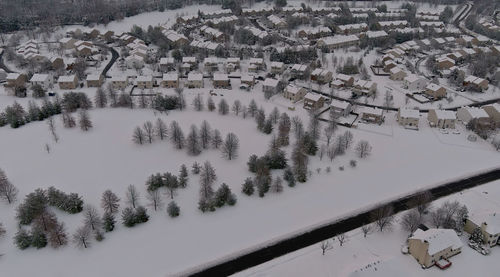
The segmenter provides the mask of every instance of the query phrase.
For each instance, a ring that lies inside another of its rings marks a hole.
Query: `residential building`
[[[33,87],[34,85],[38,85],[41,87],[46,90],[52,87],[53,81],[53,79],[51,75],[47,74],[34,74],[30,80],[30,83]]]
[[[354,77],[344,74],[340,74],[342,73],[338,74],[337,73],[336,80],[337,80],[341,81],[345,87],[349,87],[353,86],[354,82]]]
[[[337,33],[340,34],[348,35],[351,34],[355,34],[368,31],[368,25],[365,23],[357,23],[357,24],[337,25],[335,28]]]
[[[330,51],[341,48],[355,46],[355,45],[359,45],[359,38],[355,35],[348,35],[344,36],[342,35],[338,35],[336,36],[332,36],[321,38],[319,39],[317,43],[318,47],[325,47]]]
[[[461,121],[464,124],[468,124],[471,120],[476,119],[477,123],[483,126],[487,126],[487,125],[491,124],[491,119],[484,109],[473,107],[462,107],[457,110],[457,119]]]
[[[379,124],[380,126],[384,120],[383,114],[383,110],[382,109],[367,107],[363,107],[360,113],[361,113],[361,119],[366,122]]]
[[[290,71],[293,78],[304,79],[309,71],[309,67],[306,65],[298,64],[294,64],[291,69]]]
[[[438,99],[446,97],[447,91],[444,87],[433,83],[429,83],[425,88],[425,94],[433,98],[434,99]]]
[[[428,116],[427,118],[431,127],[435,127],[445,129],[455,129],[456,118],[456,114],[452,111],[442,110],[430,109],[428,112]]]
[[[492,120],[496,128],[500,127],[500,105],[499,103],[496,103],[488,105],[482,107],[482,108],[489,116]]]
[[[407,75],[407,74],[402,68],[398,67],[394,67],[390,69],[390,79],[396,81],[402,81]]]
[[[201,73],[190,72],[188,75],[187,82],[187,87],[192,88],[202,88],[204,87],[203,76]]]
[[[419,120],[420,114],[418,110],[402,108],[400,108],[398,112],[397,117],[398,123],[408,129],[414,129],[418,130],[419,126]]]
[[[227,88],[225,89],[231,88],[231,86],[229,78],[227,74],[219,73],[214,73],[213,78],[213,84],[214,88]]]
[[[331,82],[333,78],[333,74],[331,71],[319,68],[318,68],[314,70],[313,70],[310,77],[311,77],[311,81],[315,81],[321,84],[325,84]]]
[[[337,99],[332,99],[330,105],[330,112],[334,114],[337,117],[347,117],[350,113],[352,109],[352,104],[348,102],[344,101],[336,100]]]
[[[257,72],[264,69],[265,67],[264,60],[261,58],[250,58],[249,63],[248,71],[251,72]]]
[[[271,78],[266,78],[263,83],[263,92],[266,93],[275,94],[279,92],[279,81],[275,79]]]
[[[60,76],[58,79],[58,84],[60,89],[68,90],[77,88],[78,83],[78,79],[76,75],[71,75],[67,76]]]
[[[442,70],[445,69],[449,69],[454,66],[455,66],[455,61],[451,59],[448,57],[441,57],[436,59],[436,62],[438,69]]]
[[[418,229],[414,233],[408,240],[408,246],[409,252],[423,267],[427,268],[439,263],[440,267],[446,267],[446,263],[442,264],[439,260],[447,259],[461,252],[462,242],[453,229],[429,229],[425,231]]]
[[[415,74],[411,74],[407,76],[403,79],[403,84],[406,89],[410,91],[422,91],[426,87],[428,80]]]
[[[111,78],[111,82],[112,86],[114,89],[123,90],[127,87],[129,83],[128,81],[128,77],[124,75],[119,75],[121,76],[114,76]]]
[[[177,72],[170,72],[168,73],[164,73],[162,79],[162,86],[168,88],[178,88],[179,86],[179,76]]]
[[[464,228],[464,231],[470,234],[474,232],[476,228],[480,228],[481,232],[483,236],[483,243],[490,247],[496,246],[499,242],[500,232],[500,211],[495,211],[483,210],[475,211],[471,211],[466,220]]]
[[[486,90],[488,89],[489,81],[475,76],[470,75],[465,78],[463,84],[465,86],[469,86],[476,90],[481,92]]]
[[[168,72],[174,70],[175,70],[175,62],[174,58],[161,58],[159,63],[160,69],[163,72]]]
[[[294,85],[292,84],[290,84],[285,88],[283,96],[287,99],[291,100],[293,102],[297,102],[303,99],[306,94],[307,94],[307,90],[305,88]]]
[[[275,62],[271,62],[271,73],[274,74],[281,74],[285,70],[285,66],[283,62],[279,62],[273,61]]]
[[[241,83],[244,84],[248,85],[249,87],[253,87],[255,84],[255,77],[251,75],[242,75],[241,78]]]
[[[377,89],[377,83],[373,82],[374,81],[360,80],[356,80],[354,83],[352,92],[357,95],[372,95]]]
[[[87,85],[87,87],[101,87],[105,80],[105,77],[101,74],[89,74],[86,79]]]
[[[140,75],[142,76],[138,76],[136,80],[137,88],[140,89],[152,89],[154,84],[154,80],[152,75]]]
[[[325,99],[322,95],[314,93],[307,93],[304,97],[304,104],[303,108],[307,110],[312,110],[314,111],[319,109],[323,107],[325,100]]]
[[[17,73],[8,73],[6,77],[6,82],[8,82],[4,85],[7,87],[24,87],[26,82],[27,82],[27,77],[25,74]]]

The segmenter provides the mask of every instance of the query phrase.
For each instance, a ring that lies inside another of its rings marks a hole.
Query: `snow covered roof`
[[[405,71],[401,68],[397,66],[390,69],[390,71],[391,74],[396,74],[402,72],[403,72]]]
[[[337,108],[343,109],[347,109],[349,107],[350,103],[345,101],[335,100],[337,99],[332,99],[330,105],[331,106]]]
[[[227,63],[238,63],[240,62],[240,58],[232,57],[228,58],[226,60]]]
[[[70,75],[66,76],[61,76],[58,78],[58,82],[74,82],[74,81],[76,77],[75,75]]]
[[[399,26],[404,26],[408,25],[408,22],[405,20],[398,20],[396,21],[380,21],[378,22],[381,27]]]
[[[366,34],[368,38],[379,38],[388,36],[388,35],[385,31],[381,30],[382,31],[367,31]]]
[[[263,83],[263,86],[272,87],[277,87],[279,83],[279,81],[275,79],[270,78],[266,78]]]
[[[445,26],[443,22],[441,21],[420,21],[419,23],[421,27],[443,27]]]
[[[399,113],[400,117],[407,118],[414,118],[418,119],[420,115],[420,112],[417,110],[404,108],[400,108],[399,111]]]
[[[456,115],[455,112],[446,110],[434,110],[438,119],[449,120],[454,120],[456,119]]]
[[[489,115],[483,109],[476,107],[469,107],[465,106],[467,107],[463,107],[459,108],[462,109],[466,111],[470,114],[473,119],[480,118],[489,118]]]
[[[301,89],[302,88],[292,84],[290,84],[286,87],[286,91],[289,93],[294,95],[298,93]]]
[[[241,81],[244,82],[253,82],[255,78],[254,76],[250,75],[242,75],[241,77]]]
[[[49,75],[47,74],[34,74],[30,80],[30,82],[44,82],[49,80]]]
[[[263,64],[264,62],[265,61],[261,58],[250,58],[249,63],[252,64]]]
[[[227,74],[219,73],[214,73],[213,76],[213,80],[216,81],[229,81],[229,78]]]
[[[273,15],[268,16],[267,20],[271,21],[272,24],[277,25],[282,24],[286,24],[286,22],[284,20],[277,16],[273,14]]]
[[[313,93],[310,92],[308,93],[304,96],[305,99],[316,102],[320,100],[323,97],[319,94]]]
[[[500,234],[500,213],[496,211],[481,211],[477,213],[474,212],[469,215],[469,220],[470,220],[476,224],[476,225],[481,226],[481,224],[486,223],[485,227],[485,231],[490,234]]]
[[[128,77],[124,75],[121,75],[117,76],[112,76],[111,81],[114,82],[126,82],[128,78]]]
[[[200,73],[190,72],[188,75],[188,81],[202,81],[203,79],[203,75]]]
[[[379,10],[376,8],[360,7],[352,7],[348,10],[352,13],[363,13],[372,12],[376,12]]]
[[[176,72],[171,72],[163,74],[163,76],[162,80],[165,81],[178,81],[178,73]]]
[[[171,64],[173,64],[175,62],[174,58],[161,58],[160,61],[160,65]]]
[[[462,247],[462,243],[454,230],[450,229],[436,229],[432,228],[425,231],[418,229],[414,233],[410,239],[415,239],[420,240],[423,242],[428,242],[429,245],[428,252],[431,256],[447,248],[457,249]]]
[[[344,82],[348,82],[349,81],[352,79],[353,79],[353,77],[345,74],[340,74],[342,73],[338,74],[337,73],[336,79],[340,80]]]
[[[426,87],[426,89],[433,91],[437,91],[441,89],[442,88],[444,87],[441,86],[433,83],[429,83]]]
[[[18,79],[21,75],[20,73],[9,73],[6,78],[8,80],[14,80]]]
[[[383,110],[381,109],[369,107],[364,107],[361,109],[361,113],[364,114],[370,114],[380,116],[382,116],[383,112]]]
[[[86,81],[99,81],[101,77],[101,75],[99,74],[89,74],[88,76],[87,74]]]
[[[218,59],[215,57],[208,57],[204,59],[204,63],[207,64],[216,64],[218,63]]]
[[[138,82],[152,82],[153,80],[153,76],[151,75],[140,75],[142,76],[138,76],[136,80]]]
[[[344,43],[349,42],[359,41],[359,38],[357,36],[353,35],[345,35],[347,36],[341,35],[336,35],[338,36],[333,36],[325,37],[319,40],[320,41],[321,41],[326,45],[333,45],[340,44]]]
[[[356,29],[363,29],[368,28],[368,25],[365,23],[356,23],[358,24],[353,24],[339,25],[336,27],[342,31],[344,31]]]
[[[279,62],[273,61],[275,62],[271,62],[271,68],[283,68],[284,64],[283,62]]]
[[[306,71],[308,67],[307,66],[307,65],[298,64],[294,64],[291,69],[293,71],[297,71],[301,72]]]
[[[196,63],[196,57],[183,57],[182,59],[182,63]]]
[[[408,76],[404,78],[404,82],[405,81],[409,83],[413,83],[416,82],[420,80],[425,80],[425,79],[415,74],[412,74],[408,75]]]

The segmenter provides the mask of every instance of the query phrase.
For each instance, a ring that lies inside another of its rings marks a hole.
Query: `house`
[[[331,36],[322,38],[320,38],[317,43],[317,46],[321,48],[324,47],[330,51],[341,48],[355,46],[355,45],[359,45],[359,38],[355,35],[339,35],[335,36]]]
[[[142,76],[138,76],[136,80],[137,88],[140,89],[152,89],[154,84],[153,76],[151,75],[140,75]]]
[[[325,99],[322,95],[313,93],[307,93],[304,97],[304,104],[303,108],[307,110],[317,110],[323,107],[325,100]]]
[[[205,25],[200,28],[200,32],[208,39],[218,42],[223,42],[227,39],[226,38],[225,34],[218,30]]]
[[[170,72],[168,73],[164,73],[162,78],[162,82],[161,83],[163,87],[170,88],[178,88],[179,86],[179,76],[177,72]]]
[[[302,38],[306,38],[310,40],[317,39],[322,37],[331,36],[332,32],[328,27],[318,27],[313,29],[307,28],[308,29],[303,29],[297,32],[297,35]]]
[[[404,70],[399,67],[393,67],[395,68],[391,68],[389,72],[390,72],[390,79],[396,81],[402,81],[407,75],[407,74]]]
[[[264,69],[265,66],[263,58],[250,58],[249,63],[248,71],[251,72],[257,72]]]
[[[182,60],[182,67],[184,68],[188,68],[189,70],[193,70],[198,64],[196,57],[188,56],[190,57],[183,57]]]
[[[476,228],[480,228],[483,235],[483,243],[490,247],[496,246],[499,242],[500,232],[500,211],[495,211],[484,210],[480,211],[472,211],[468,216],[465,223],[464,227],[464,231],[470,234],[474,232]]]
[[[126,56],[125,61],[128,69],[139,69],[144,67],[144,58],[140,56],[136,55],[131,55],[127,57]]]
[[[115,89],[124,90],[128,85],[128,77],[126,76],[121,75],[119,76],[113,76],[111,79],[111,83],[113,88]]]
[[[290,84],[285,88],[283,96],[287,99],[291,100],[293,102],[297,102],[303,99],[306,94],[307,94],[307,90],[305,88],[294,85],[292,84]]]
[[[436,59],[436,62],[438,69],[442,70],[445,69],[449,69],[454,66],[455,66],[455,61],[451,59],[448,57],[441,57]]]
[[[87,87],[101,87],[105,80],[105,78],[103,75],[99,74],[89,74],[86,79],[87,85]]]
[[[463,61],[464,59],[464,58],[463,54],[458,51],[457,51],[450,53],[445,56],[451,59],[456,63],[459,63]]]
[[[213,78],[213,84],[214,88],[227,88],[225,89],[231,88],[231,86],[229,78],[227,74],[219,73],[214,73]]]
[[[366,32],[368,29],[368,25],[365,23],[359,23],[355,24],[339,25],[338,25],[335,27],[336,31],[336,33],[341,34],[347,35],[351,34],[355,34],[363,32]]]
[[[428,116],[427,118],[431,127],[434,127],[446,129],[455,129],[456,117],[456,115],[454,111],[440,110],[430,109],[428,112]]]
[[[427,83],[427,79],[426,79],[415,74],[411,74],[407,76],[406,76],[403,81],[404,88],[405,88],[410,91],[421,91],[426,87]]]
[[[208,57],[204,59],[204,67],[207,72],[217,71],[218,69],[218,65],[219,63],[217,58],[215,57]]]
[[[330,112],[331,112],[337,117],[347,117],[350,113],[352,109],[352,104],[348,102],[344,101],[336,100],[337,99],[332,99],[330,105]]]
[[[407,26],[408,26],[408,21],[404,20],[398,20],[396,21],[379,21],[378,24],[380,28],[384,30],[397,29],[403,28]]]
[[[263,92],[266,93],[275,94],[279,92],[279,81],[275,79],[271,78],[266,78],[263,83]]]
[[[388,59],[388,60],[383,61],[383,67],[384,65],[383,70],[385,72],[390,72],[391,69],[398,66],[397,65],[393,60]]]
[[[500,127],[500,105],[499,103],[496,103],[488,105],[482,107],[482,108],[489,116],[492,120],[496,128]]]
[[[75,42],[77,42],[77,40],[73,38],[69,37],[66,37],[59,40],[60,47],[63,49],[71,49],[75,48]]]
[[[242,75],[241,78],[241,84],[245,84],[249,86],[249,87],[253,87],[255,83],[255,77],[251,75]]]
[[[446,263],[442,264],[440,260],[449,258],[461,252],[462,243],[454,230],[450,229],[431,229],[424,231],[418,228],[408,240],[408,249],[410,254],[425,268],[431,267],[435,264],[442,265],[439,267],[446,267]]]
[[[304,79],[306,77],[308,70],[309,72],[309,67],[306,65],[298,64],[294,64],[291,69],[290,72],[291,72],[291,76],[294,78]]]
[[[175,62],[174,58],[161,58],[160,61],[159,65],[162,72],[166,72],[170,71],[175,70]]]
[[[97,29],[93,29],[88,33],[88,37],[91,39],[95,39],[100,36],[100,31]]]
[[[456,39],[456,42],[463,46],[471,46],[472,44],[476,44],[478,43],[477,39],[471,36],[465,35],[464,35],[459,38]]]
[[[484,109],[473,107],[462,107],[457,110],[457,119],[461,121],[464,124],[468,124],[471,120],[475,119],[479,125],[486,126],[490,125],[491,119]]]
[[[275,62],[271,62],[271,73],[274,74],[281,74],[285,70],[285,66],[283,62],[279,62],[273,61]]]
[[[50,61],[52,68],[52,69],[57,70],[64,69],[65,65],[64,60],[62,58],[58,57],[53,57],[48,61]]]
[[[60,76],[58,79],[58,84],[60,89],[68,90],[77,88],[78,83],[78,79],[76,75],[71,75],[67,76]]]
[[[7,75],[7,73],[2,69],[0,69],[0,82],[2,82],[6,81]],[[1,54],[1,50],[0,52]]]
[[[25,74],[15,73],[8,73],[6,77],[6,82],[8,82],[4,85],[7,87],[24,87],[26,82],[27,82],[27,77]]]
[[[354,83],[352,92],[356,95],[360,96],[361,95],[372,95],[377,89],[377,83],[373,82],[374,81],[360,80],[356,80]]]
[[[408,129],[414,129],[418,130],[418,127],[420,114],[418,110],[408,109],[404,108],[400,108],[397,115],[397,119],[398,123]]]
[[[349,87],[353,86],[354,82],[354,77],[344,74],[337,74],[336,79],[337,80],[341,81],[345,87]]]
[[[425,88],[425,94],[433,98],[434,99],[438,99],[446,97],[447,91],[444,87],[433,83],[429,83]]]
[[[361,119],[366,122],[379,124],[380,126],[384,120],[383,114],[383,110],[381,109],[368,107],[364,107],[361,111]]]
[[[109,31],[109,30],[105,32],[105,33],[101,35],[102,39],[106,41],[107,42],[112,42],[114,39],[114,31]]]
[[[31,81],[29,81],[32,86],[37,85],[38,85],[44,89],[46,90],[52,87],[53,81],[53,79],[51,75],[47,74],[34,74],[30,80]]]
[[[473,89],[478,91],[480,92],[484,91],[488,89],[488,84],[489,84],[488,80],[483,79],[472,75],[470,75],[464,79],[463,85],[466,86],[472,87]]]
[[[203,76],[201,73],[190,72],[188,75],[186,86],[190,88],[202,88],[204,87]]]
[[[287,27],[287,22],[281,18],[273,14],[267,17],[271,25],[271,27],[279,29],[283,29]]]
[[[331,82],[333,78],[333,74],[331,71],[322,69],[320,68],[316,68],[318,69],[313,70],[311,74],[311,80],[323,84]]]

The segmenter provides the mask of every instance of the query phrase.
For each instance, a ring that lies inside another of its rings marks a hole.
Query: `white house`
[[[332,99],[330,105],[330,111],[334,113],[337,117],[347,117],[351,111],[352,109],[352,107],[351,103],[345,101],[335,100],[337,99]]]
[[[437,263],[441,267],[446,267],[446,263],[442,264],[442,259],[447,259],[461,252],[462,242],[453,229],[429,229],[425,231],[419,229],[408,239],[409,253],[425,268],[430,267]]]
[[[190,88],[200,88],[204,87],[203,76],[201,73],[190,72],[188,75],[186,86]]]
[[[414,129],[418,130],[419,120],[420,114],[418,110],[408,109],[404,108],[400,108],[398,112],[398,123],[408,129]]]
[[[47,74],[34,74],[30,80],[31,85],[39,85],[44,89],[46,90],[53,86],[53,79],[51,75]]]
[[[455,112],[451,111],[430,109],[428,112],[428,117],[429,125],[432,127],[442,128],[455,129],[456,117],[456,116]]]
[[[403,83],[404,87],[410,91],[420,91],[424,90],[427,84],[427,79],[426,79],[415,74],[411,74],[404,78]]]
[[[471,120],[475,119],[481,122],[485,123],[489,121],[490,119],[489,115],[482,109],[481,108],[473,107],[462,107],[457,110],[457,119],[464,123],[464,124],[468,124]]]
[[[266,78],[263,83],[263,92],[265,93],[267,93],[265,92],[274,94],[278,92],[279,82],[278,80],[270,78]]]

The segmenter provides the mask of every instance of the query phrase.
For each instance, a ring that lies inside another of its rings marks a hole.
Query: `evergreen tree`
[[[106,212],[103,217],[102,222],[103,220],[103,228],[105,232],[110,232],[114,230],[115,224],[116,223],[115,219],[114,214]]]
[[[219,149],[223,141],[219,130],[215,129],[213,133],[212,144],[212,145],[215,149]]]
[[[19,229],[19,230],[14,237],[14,240],[16,245],[19,249],[23,250],[31,246],[31,242],[32,242],[30,234],[24,229]]]
[[[125,227],[132,227],[136,224],[135,219],[135,214],[133,208],[129,207],[126,207],[122,212],[122,221]]]
[[[269,117],[265,122],[263,128],[262,127],[262,132],[266,134],[271,134],[273,130],[273,125],[271,117]]]
[[[252,99],[248,107],[248,112],[252,118],[253,117],[256,115],[258,108],[256,103],[254,99]]]
[[[211,96],[210,96],[207,101],[207,107],[210,112],[214,111],[216,108],[215,104]]]
[[[180,214],[180,209],[178,205],[177,205],[175,201],[171,201],[173,202],[170,202],[167,208],[167,212],[169,216],[173,218],[179,216]]]
[[[192,125],[190,131],[190,132],[187,137],[186,144],[188,154],[193,155],[195,156],[200,154],[201,152],[201,148],[198,131],[195,125]]]
[[[222,98],[219,103],[218,106],[218,108],[219,114],[223,115],[227,115],[229,111],[229,106],[224,98]]]
[[[191,172],[196,175],[197,174],[199,174],[201,170],[201,166],[198,164],[200,163],[194,162],[192,166],[192,168]]]
[[[484,236],[480,227],[476,227],[473,231],[473,232],[470,237],[469,240],[475,242],[479,244],[482,244],[484,240]]]
[[[242,192],[247,195],[249,196],[253,195],[254,191],[254,185],[253,181],[249,176],[248,179],[247,177],[242,185]]]
[[[266,122],[265,117],[265,113],[263,109],[257,109],[255,113],[255,122],[256,120],[258,130],[263,130]],[[272,132],[272,129],[271,130]]]
[[[138,206],[136,210],[134,216],[134,217],[136,224],[147,222],[149,219],[149,217],[147,213],[147,209],[142,206]]]
[[[270,189],[271,189],[271,191],[278,193],[282,192],[283,190],[282,180],[281,177],[277,176],[272,185]]]
[[[293,173],[290,167],[287,167],[284,172],[283,179],[287,182],[289,187],[294,187],[296,183],[295,182],[295,178]]]
[[[304,152],[303,148],[301,144],[297,143],[294,148],[292,154],[293,167],[294,177],[295,175],[297,181],[302,183],[307,181],[307,168],[308,158],[306,154]]]
[[[255,173],[256,171],[258,156],[254,154],[249,157],[249,161],[247,163],[248,167],[250,172]]]
[[[280,146],[288,146],[289,144],[289,135],[291,128],[291,122],[289,117],[286,113],[282,113],[279,120],[278,129],[278,139]]]
[[[225,205],[226,204],[232,203],[234,205],[236,197],[233,195],[232,197],[232,193],[229,187],[224,183],[220,186],[220,188],[215,192],[214,201],[214,205],[219,208]]]
[[[38,249],[45,247],[47,244],[47,238],[45,234],[41,229],[37,228],[33,228],[31,234],[31,244],[32,246],[37,248]]]
[[[180,169],[179,178],[179,185],[181,188],[185,188],[187,185],[188,178],[188,174],[187,167],[183,164],[182,164]]]

